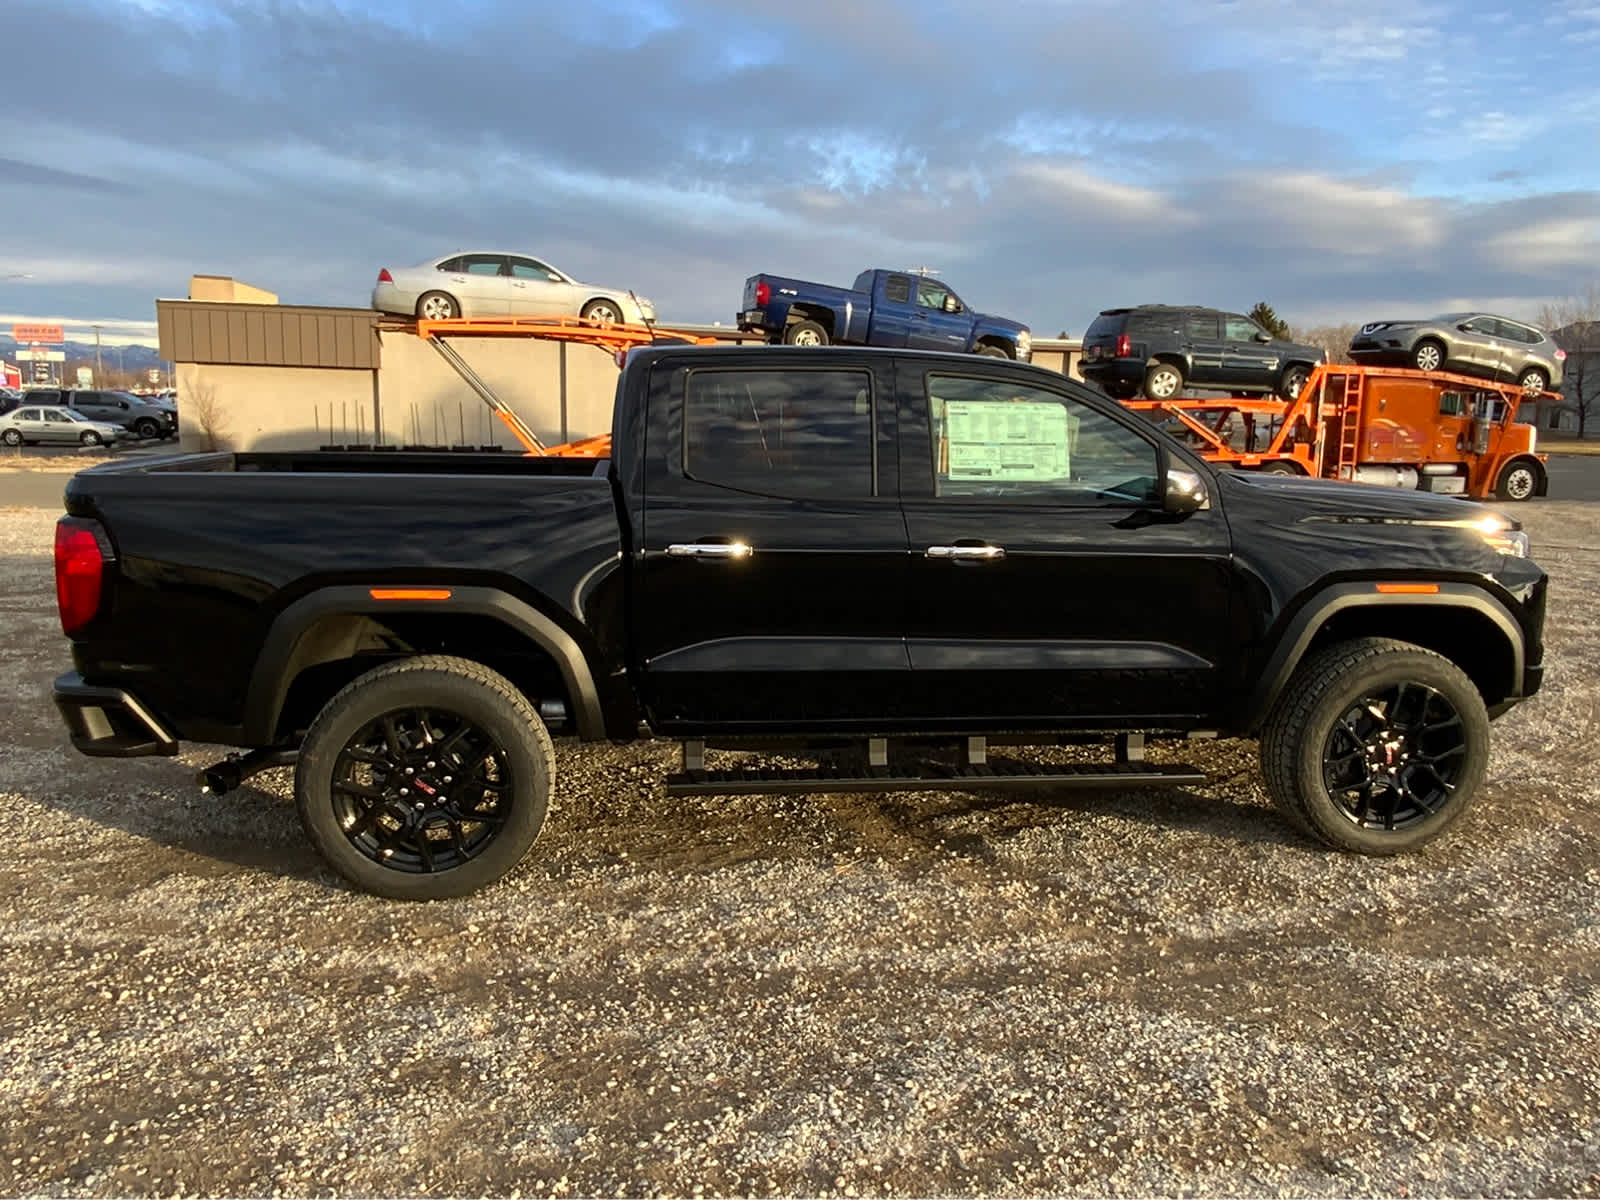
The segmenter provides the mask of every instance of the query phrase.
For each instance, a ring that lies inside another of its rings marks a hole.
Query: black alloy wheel
[[[332,783],[334,816],[349,843],[366,858],[389,869],[409,873],[434,873],[460,867],[482,851],[506,823],[515,792],[515,778],[505,748],[488,732],[460,714],[420,707],[391,711],[365,724],[348,740],[336,759]]]
[[[450,656],[425,655],[395,661],[362,675],[339,692],[317,716],[303,741],[296,766],[296,802],[307,835],[333,869],[364,890],[395,898],[423,900],[460,896],[500,879],[520,861],[542,829],[555,774],[554,750],[548,731],[528,699],[503,676],[480,663]]]
[[[1323,748],[1323,784],[1339,812],[1357,828],[1393,832],[1414,828],[1447,804],[1460,784],[1467,761],[1466,728],[1462,716],[1441,690],[1419,683],[1401,682],[1363,694],[1340,715]]]

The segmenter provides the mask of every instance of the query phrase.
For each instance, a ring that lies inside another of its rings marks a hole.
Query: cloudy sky
[[[655,300],[664,322],[730,320],[746,275],[760,269],[845,284],[864,266],[933,266],[974,305],[1030,322],[1038,334],[1079,333],[1100,307],[1156,300],[1244,307],[1264,298],[1298,326],[1480,306],[1523,316],[1600,278],[1600,0],[1007,0],[816,0],[778,5],[725,0],[7,0],[0,35],[6,120],[0,123],[0,277],[0,317],[67,318],[137,335],[159,296],[184,296],[190,273],[231,274],[299,303],[366,305],[377,270],[475,246],[526,248],[585,280],[634,288]]]

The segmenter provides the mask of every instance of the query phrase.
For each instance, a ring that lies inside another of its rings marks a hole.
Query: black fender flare
[[[1260,727],[1288,684],[1318,631],[1337,613],[1359,607],[1450,607],[1472,611],[1488,619],[1505,637],[1513,658],[1507,696],[1515,698],[1522,694],[1526,652],[1523,632],[1517,620],[1501,602],[1478,586],[1459,583],[1438,583],[1436,592],[1386,593],[1377,591],[1374,582],[1349,582],[1326,587],[1301,606],[1280,631],[1242,714],[1239,727],[1252,733]]]
[[[572,705],[572,715],[580,736],[588,741],[605,738],[605,723],[599,696],[589,664],[576,640],[553,619],[516,597],[493,587],[414,582],[405,584],[337,585],[321,588],[293,602],[273,620],[254,664],[244,707],[244,732],[249,744],[268,745],[274,740],[277,723],[292,682],[305,664],[300,661],[303,637],[319,620],[331,616],[368,616],[400,612],[437,612],[466,613],[491,617],[516,630],[551,655],[565,683]],[[446,598],[423,600],[378,599],[373,593],[387,591],[442,591]]]

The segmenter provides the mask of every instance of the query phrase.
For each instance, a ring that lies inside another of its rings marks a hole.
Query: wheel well
[[[1501,629],[1486,616],[1470,608],[1433,605],[1378,605],[1350,607],[1335,613],[1322,625],[1306,648],[1302,662],[1327,645],[1362,637],[1391,638],[1415,644],[1443,655],[1468,675],[1490,708],[1515,692],[1515,656]]]
[[[289,665],[284,700],[276,719],[275,736],[284,738],[305,730],[333,696],[358,676],[397,659],[432,653],[449,654],[478,662],[502,674],[537,707],[541,701],[558,701],[565,705],[568,723],[572,722],[573,703],[556,660],[522,631],[493,617],[471,613],[396,613],[381,620],[368,615],[334,614],[317,619],[301,634]],[[552,722],[551,733],[561,732],[561,722]]]
[[[596,303],[606,303],[618,311],[619,315],[625,315],[623,304],[615,298],[607,296],[592,296],[580,306],[580,313]]]
[[[1161,364],[1174,366],[1182,375],[1187,376],[1187,365],[1181,356],[1166,352],[1153,355],[1147,365],[1147,370]]]
[[[979,338],[977,344],[991,346],[1004,351],[1008,357],[1015,358],[1015,345],[1000,337],[990,335]]]
[[[808,304],[794,304],[789,308],[785,324],[794,324],[801,320],[811,320],[819,324],[832,336],[835,320],[834,313],[825,307]]]

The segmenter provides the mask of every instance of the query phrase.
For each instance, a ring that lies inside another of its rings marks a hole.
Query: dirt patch
[[[1192,791],[1015,797],[966,793],[667,800],[656,788],[670,758],[663,747],[561,747],[558,802],[533,854],[504,884],[462,901],[406,906],[349,892],[306,848],[281,771],[220,800],[200,795],[189,776],[218,752],[194,747],[178,761],[93,762],[70,751],[48,700],[48,680],[68,663],[54,618],[49,552],[53,511],[10,510],[0,528],[0,705],[8,737],[0,752],[0,888],[9,918],[0,934],[0,1190],[8,1194],[379,1194],[1308,1195],[1600,1194],[1600,870],[1593,747],[1600,690],[1600,506],[1543,502],[1519,510],[1552,577],[1547,690],[1499,722],[1490,785],[1456,836],[1419,856],[1378,862],[1321,851],[1294,835],[1266,802],[1247,742],[1162,749],[1205,766],[1216,782]]]

